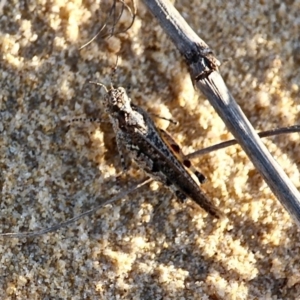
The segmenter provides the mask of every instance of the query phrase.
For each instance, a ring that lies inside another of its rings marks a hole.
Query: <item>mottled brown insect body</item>
[[[147,113],[141,108],[131,103],[131,100],[123,87],[115,88],[111,85],[111,89],[107,91],[105,98],[104,105],[114,129],[116,136],[117,145],[121,158],[124,169],[128,168],[128,157],[131,157],[136,163],[140,167],[147,173],[156,180],[161,182],[172,190],[176,196],[182,201],[189,197],[205,210],[215,217],[219,217],[221,214],[217,208],[209,201],[198,185],[185,168],[186,167],[191,167],[191,162],[185,158],[182,162],[180,159],[183,155],[180,148],[172,138],[164,131],[156,128],[155,124]],[[201,183],[206,179],[200,172],[196,171],[195,174]]]

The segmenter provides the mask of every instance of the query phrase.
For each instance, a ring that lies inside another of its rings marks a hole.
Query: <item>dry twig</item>
[[[220,64],[213,54],[212,50],[208,46],[191,28],[171,3],[167,0],[143,0],[148,8],[156,18],[166,33],[171,39],[178,49],[184,58],[189,68],[191,77],[196,86],[208,99],[212,105],[248,156],[256,168],[262,176],[270,188],[285,208],[300,227],[300,194],[288,177],[268,151],[257,134],[226,86],[219,72],[218,68]]]

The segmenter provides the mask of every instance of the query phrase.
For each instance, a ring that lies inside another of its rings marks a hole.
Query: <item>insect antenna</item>
[[[114,89],[114,85],[113,85],[115,78],[116,73],[118,66],[118,57],[119,59],[118,55],[116,61],[115,66],[113,66],[110,74],[110,88],[113,89]],[[100,86],[104,88],[106,93],[108,93],[108,90],[105,84],[101,83],[102,82],[89,81],[90,84],[94,84]]]
[[[112,68],[110,76],[111,84],[111,89],[114,89],[113,82],[114,84],[115,79],[118,66],[118,63],[119,57],[117,54],[116,62],[114,66]]]
[[[105,89],[106,93],[108,93],[108,89],[107,89],[106,85],[100,82],[89,81],[90,84],[94,84],[102,87]]]

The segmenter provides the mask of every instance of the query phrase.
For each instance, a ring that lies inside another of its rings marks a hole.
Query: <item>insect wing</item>
[[[195,201],[201,207],[215,217],[220,217],[222,214],[207,198],[198,185],[187,171],[178,158],[165,142],[164,140],[155,126],[152,120],[145,111],[138,107],[136,108],[143,116],[148,127],[148,133],[146,135],[137,131],[134,143],[139,145],[139,150],[138,155],[149,162],[146,167],[144,166],[145,171],[151,176],[151,175],[172,189],[178,198],[182,199],[181,194],[183,194]]]

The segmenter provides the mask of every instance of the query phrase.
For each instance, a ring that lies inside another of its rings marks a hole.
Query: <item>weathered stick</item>
[[[171,39],[185,59],[190,71],[191,78],[199,90],[205,95],[248,156],[262,176],[270,188],[291,216],[292,216],[300,227],[300,195],[298,191],[281,168],[270,154],[227,88],[218,70],[220,63],[214,56],[211,49],[207,45],[189,26],[172,4],[167,0],[143,0],[148,8],[157,19],[166,33]]]
[[[231,140],[225,141],[218,144],[213,145],[196,151],[188,154],[184,156],[188,159],[193,159],[200,156],[207,154],[211,152],[225,148],[239,143],[234,139]],[[288,127],[273,129],[267,131],[259,132],[258,134],[260,138],[268,137],[285,134],[292,133],[300,132],[300,125],[294,125]]]
[[[50,227],[35,231],[21,232],[13,233],[15,232],[4,233],[0,233],[0,237],[7,238],[30,238],[37,237],[43,235],[47,233],[53,232],[69,225],[86,216],[92,215],[98,210],[103,207],[107,205],[117,201],[125,197],[129,194],[133,192],[152,181],[152,178],[147,178],[135,184],[131,187],[129,189],[120,191],[118,194],[107,200],[103,200],[100,204],[95,207],[76,216],[66,221],[55,225]]]

